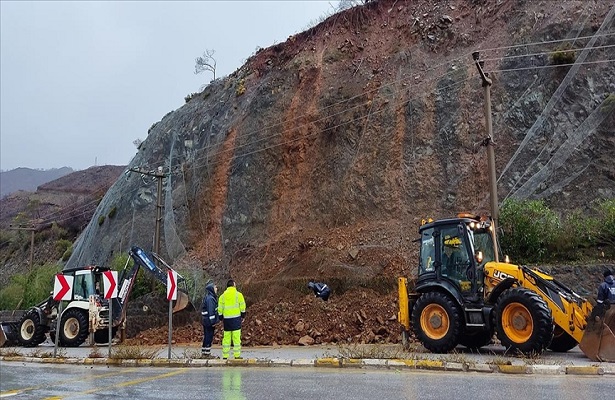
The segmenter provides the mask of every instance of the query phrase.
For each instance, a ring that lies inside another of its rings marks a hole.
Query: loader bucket
[[[615,362],[615,306],[611,306],[603,315],[593,312],[588,319],[588,324],[579,346],[585,355],[593,361],[606,362]]]
[[[17,343],[16,333],[14,329],[14,324],[10,323],[5,323],[3,321],[0,325],[0,347],[9,346],[13,345]]]
[[[188,309],[188,311],[191,311],[195,309],[191,302],[190,301],[188,294],[178,289],[177,294],[177,300],[175,300],[175,302],[173,306],[172,312],[175,313],[185,309]]]

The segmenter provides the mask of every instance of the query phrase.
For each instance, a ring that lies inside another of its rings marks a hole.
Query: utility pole
[[[139,167],[130,168],[128,171],[138,173],[143,175],[155,177],[157,180],[157,197],[155,229],[154,244],[154,253],[159,254],[160,248],[160,235],[162,216],[162,179],[166,176],[163,172],[163,168],[159,166],[156,171],[149,171]]]
[[[11,224],[9,227],[10,230],[26,231],[30,231],[31,233],[30,253],[29,264],[29,271],[32,271],[33,265],[34,243],[34,234],[37,229],[37,228],[32,225],[28,227],[19,226],[14,228]]]
[[[492,220],[492,234],[494,245],[495,261],[499,263],[499,257],[497,237],[497,230],[499,214],[497,191],[497,183],[495,163],[495,143],[493,139],[491,109],[490,89],[492,82],[488,74],[483,71],[484,61],[479,60],[479,52],[477,51],[472,53],[472,56],[481,78],[484,90],[485,102],[484,109],[487,132],[487,137],[483,140],[482,145],[487,147],[490,194],[490,204]]]

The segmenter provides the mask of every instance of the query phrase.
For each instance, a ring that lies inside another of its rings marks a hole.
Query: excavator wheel
[[[553,335],[553,325],[551,312],[544,300],[533,291],[523,288],[516,287],[507,290],[499,297],[496,306],[496,329],[497,335],[503,345],[508,349],[520,352],[524,354],[540,354],[550,345]]]
[[[468,334],[468,332],[460,337],[459,343],[469,349],[473,350],[477,350],[491,343],[493,338],[494,332],[493,330],[487,330],[483,331],[479,331]]]
[[[88,336],[89,330],[89,324],[86,311],[76,308],[69,308],[62,315],[59,336],[60,344],[67,347],[77,347],[84,343]]]
[[[453,299],[449,296],[440,292],[429,292],[421,295],[414,306],[412,312],[412,321],[413,329],[417,337],[425,348],[435,353],[445,353],[455,348],[459,342],[459,338],[462,331],[462,322],[461,311]]]
[[[17,325],[17,337],[19,344],[25,347],[34,347],[44,342],[45,340],[46,326],[42,325],[41,324],[40,316],[36,310],[32,309],[24,314]]]
[[[575,347],[578,343],[574,338],[562,329],[560,327],[556,326],[554,331],[554,335],[550,345],[548,347],[549,350],[556,352],[566,352],[570,350]]]

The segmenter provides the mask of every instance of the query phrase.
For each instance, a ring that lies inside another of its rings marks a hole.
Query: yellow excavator
[[[417,278],[410,287],[407,277],[399,278],[399,309],[398,318],[403,328],[403,339],[408,340],[411,328],[416,337],[429,351],[444,354],[459,345],[474,349],[486,346],[496,334],[502,345],[511,351],[526,354],[539,354],[547,349],[557,352],[565,352],[578,345],[589,358],[595,361],[615,361],[615,305],[607,310],[603,308],[593,310],[590,303],[563,284],[541,270],[499,261],[491,217],[461,214],[454,218],[423,222],[420,228],[420,252]]]

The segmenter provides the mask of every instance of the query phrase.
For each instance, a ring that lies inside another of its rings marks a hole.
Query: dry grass
[[[53,358],[54,356],[54,351],[43,351],[42,349],[38,348],[33,350],[28,355],[29,357],[38,358]],[[66,354],[66,349],[60,348],[58,348],[56,352],[56,358],[66,358],[67,352]]]
[[[505,357],[499,356],[495,356],[492,360],[486,361],[486,364],[497,365],[512,365],[512,361],[509,359]]]
[[[414,354],[406,350],[400,345],[383,345],[377,344],[373,345],[355,344],[349,344],[347,345],[343,344],[338,346],[338,358],[355,359],[408,359],[417,357]]]
[[[14,349],[0,349],[0,356],[9,357],[18,357],[23,355],[18,351]]]
[[[115,359],[155,359],[161,349],[148,349],[138,346],[118,346],[112,350],[110,358]]]
[[[444,355],[443,355],[438,358],[439,361],[454,363],[458,363],[466,365],[475,365],[476,363],[475,361],[471,360],[469,356],[466,354],[454,351],[448,354]]]
[[[92,348],[88,356],[88,358],[104,358],[104,357],[98,348],[94,347],[95,348]]]

